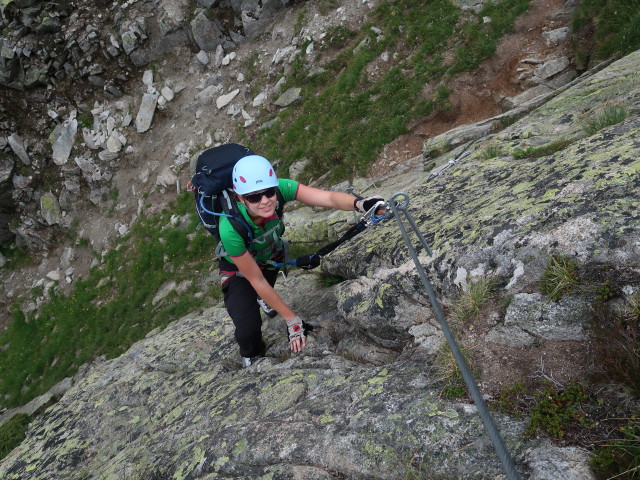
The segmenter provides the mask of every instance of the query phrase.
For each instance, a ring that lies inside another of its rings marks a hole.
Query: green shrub
[[[574,426],[584,426],[584,414],[579,407],[588,399],[584,387],[579,384],[573,384],[561,389],[549,383],[544,389],[536,394],[537,403],[530,413],[530,417],[526,432],[528,436],[533,436],[540,430],[555,438],[562,438],[568,429]]]
[[[0,425],[0,460],[7,456],[8,454],[24,440],[27,428],[32,418],[26,414],[15,414],[9,421],[2,425]]]
[[[502,388],[498,399],[493,406],[502,413],[512,415],[517,418],[521,418],[522,414],[527,412],[527,405],[524,400],[524,396],[526,392],[524,384],[521,382],[517,382],[510,386],[506,386]]]
[[[34,258],[29,252],[26,247],[18,247],[14,245],[4,245],[0,247],[0,251],[6,258],[7,262],[3,269],[8,270],[18,270],[33,264]]]

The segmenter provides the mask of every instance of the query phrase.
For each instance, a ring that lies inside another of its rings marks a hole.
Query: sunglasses
[[[261,202],[263,196],[270,198],[276,195],[276,187],[271,187],[261,192],[257,192],[243,195],[241,196],[249,202],[253,204]]]

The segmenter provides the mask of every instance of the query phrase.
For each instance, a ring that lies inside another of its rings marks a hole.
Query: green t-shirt
[[[269,259],[272,255],[281,250],[282,244],[280,237],[284,232],[284,224],[274,211],[273,216],[266,221],[264,227],[257,226],[249,216],[243,203],[237,202],[238,207],[244,219],[253,231],[253,243],[251,251],[257,262]],[[231,224],[227,217],[221,217],[219,224],[219,231],[222,245],[227,255],[225,259],[233,263],[233,257],[241,256],[247,249],[244,240]],[[278,187],[286,203],[295,199],[299,185],[297,181],[286,179],[279,179]]]

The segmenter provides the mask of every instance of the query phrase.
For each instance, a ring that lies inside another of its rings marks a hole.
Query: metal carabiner
[[[380,222],[386,219],[392,218],[393,214],[389,204],[385,200],[379,201],[373,206],[363,215],[362,219],[365,223],[367,227]],[[381,215],[376,215],[376,213],[380,208],[384,208],[385,213]]]

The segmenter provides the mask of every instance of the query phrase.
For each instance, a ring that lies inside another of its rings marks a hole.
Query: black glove
[[[311,254],[305,256],[296,258],[296,266],[303,269],[308,270],[318,267],[320,264],[321,257],[317,254]]]
[[[354,205],[355,209],[360,211],[361,213],[365,213],[373,207],[376,203],[380,202],[384,202],[384,198],[376,196],[366,198],[358,197],[354,200]],[[384,208],[383,206],[379,208]],[[377,213],[379,212],[374,212]]]

